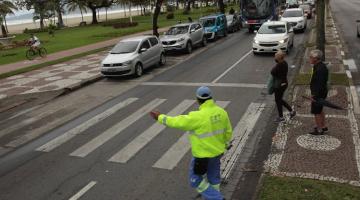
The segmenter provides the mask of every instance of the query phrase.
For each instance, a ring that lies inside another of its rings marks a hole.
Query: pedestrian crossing
[[[122,134],[130,126],[138,121],[150,112],[168,100],[155,98],[144,105],[122,120],[113,125],[86,143],[79,147],[69,154],[69,156],[84,158],[103,145],[117,136]],[[251,103],[239,122],[235,126],[233,135],[234,135],[233,147],[224,157],[225,162],[222,166],[222,170],[227,173],[231,170],[232,166],[227,166],[227,164],[234,164],[244,145],[261,114],[265,105],[258,103]],[[129,98],[120,102],[80,124],[35,149],[41,152],[50,152],[64,144],[83,132],[115,114],[130,105],[138,101],[138,98]],[[153,140],[162,132],[167,128],[155,121],[151,126],[146,129],[113,155],[109,156],[108,161],[114,163],[124,164],[128,162],[137,155]],[[169,170],[173,170],[191,149],[188,139],[188,134],[186,131],[161,157],[151,166],[154,168]],[[183,114],[196,104],[194,100],[184,99],[166,114],[173,116]],[[219,106],[225,108],[232,103],[229,101],[215,101]]]

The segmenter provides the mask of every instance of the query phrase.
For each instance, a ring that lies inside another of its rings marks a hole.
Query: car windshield
[[[166,33],[166,35],[173,35],[184,34],[188,32],[189,27],[188,25],[186,26],[181,26],[171,27]]]
[[[300,5],[299,7],[303,9],[304,10],[310,10],[310,6],[308,5]]]
[[[209,18],[205,19],[202,19],[201,22],[202,23],[204,27],[211,27],[215,25],[215,18]]]
[[[231,23],[233,20],[234,16],[232,15],[228,15],[227,17],[226,15],[227,22]]]
[[[261,34],[279,34],[284,33],[286,32],[285,25],[262,25],[259,30],[258,33]]]
[[[120,41],[110,52],[110,54],[118,54],[131,53],[135,51],[136,51],[137,47],[139,43],[139,41]]]
[[[282,16],[283,17],[300,17],[302,16],[302,12],[298,10],[294,10],[290,11],[288,10],[287,12],[286,10]]]
[[[272,15],[274,8],[275,10],[276,2],[278,1],[270,0],[241,0],[241,8],[243,15],[247,18],[256,19],[260,19],[265,18]]]

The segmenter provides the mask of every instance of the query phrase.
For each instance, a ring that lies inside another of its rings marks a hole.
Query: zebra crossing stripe
[[[255,126],[263,110],[264,110],[265,104],[255,103],[251,103],[239,122],[236,126],[233,131],[233,137],[232,148],[227,152],[222,159],[221,166],[221,175],[224,180],[227,179],[231,171],[235,164],[237,159],[241,153],[248,139],[250,134]]]
[[[125,163],[129,160],[138,152],[145,146],[163,130],[167,127],[158,123],[156,123],[153,125],[148,129],[140,135],[138,136],[130,143],[123,148],[109,159],[109,161],[114,162],[121,163]],[[178,105],[168,113],[168,115],[173,116],[178,115],[186,111],[189,107],[195,103],[195,101],[193,100],[184,100]]]
[[[92,126],[110,116],[115,113],[122,108],[123,108],[137,100],[139,99],[137,98],[129,98],[124,101],[121,102],[101,113],[97,115],[83,123],[70,130],[39,147],[35,150],[38,151],[49,152],[56,148],[62,144],[68,141],[74,137]]]
[[[176,143],[172,145],[168,151],[153,165],[153,167],[158,168],[172,170],[180,161],[190,149],[191,148],[187,138],[189,133],[190,132],[186,132],[185,134],[180,137]],[[217,105],[218,105],[223,108],[224,108],[231,102],[227,101],[216,101]]]
[[[129,126],[142,117],[147,114],[152,110],[165,101],[165,99],[155,99],[149,103],[138,110],[137,111],[115,125],[105,131],[105,132],[93,139],[70,154],[72,156],[80,157],[84,157],[114,137],[124,130]]]

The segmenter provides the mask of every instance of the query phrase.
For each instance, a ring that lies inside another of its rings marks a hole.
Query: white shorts
[[[39,42],[36,42],[30,46],[34,47],[38,47],[42,44]]]

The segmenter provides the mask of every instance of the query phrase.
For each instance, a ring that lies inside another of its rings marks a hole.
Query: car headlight
[[[184,38],[180,38],[176,41],[179,42],[184,41],[186,39]]]
[[[132,60],[128,60],[130,61],[123,62],[123,65],[131,65],[132,64]]]
[[[288,40],[288,38],[287,38],[283,40],[281,40],[278,42],[282,44],[287,42]]]
[[[254,39],[254,43],[259,44],[259,41]]]

